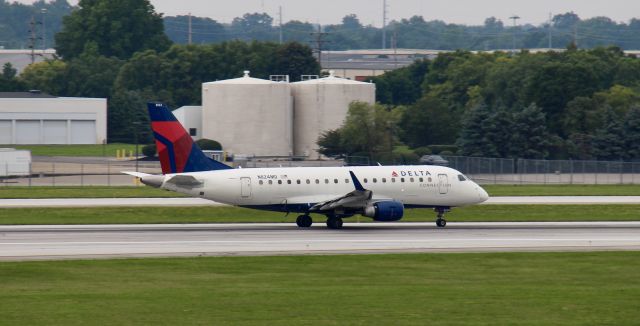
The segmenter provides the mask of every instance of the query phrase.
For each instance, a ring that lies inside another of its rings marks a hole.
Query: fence
[[[443,156],[449,162],[449,166],[464,173],[479,183],[508,184],[635,184],[640,183],[640,162],[604,161],[554,160],[508,159],[452,156]]]
[[[0,178],[2,186],[129,186],[138,184],[135,178],[131,176],[123,174],[122,171],[136,171],[136,164],[133,162],[121,162],[104,161],[106,162],[86,163],[62,162],[32,162],[28,175],[18,175],[8,176]],[[162,173],[158,162],[145,162],[138,164],[137,171],[145,173]],[[11,170],[10,165],[7,169]]]
[[[486,184],[640,184],[640,162],[599,161],[509,159],[453,156],[443,156],[449,161],[448,166],[460,171],[479,183]],[[126,186],[137,185],[135,178],[121,173],[124,171],[136,171],[135,161],[106,161],[83,163],[71,159],[64,162],[33,162],[27,175],[0,177],[1,186]],[[352,165],[366,165],[369,161],[362,158],[343,160],[310,161],[262,160],[245,161],[241,166],[250,168],[263,167],[333,166]],[[138,162],[136,169],[140,172],[155,174],[161,173],[159,162]],[[0,171],[14,171],[19,169],[5,164]]]

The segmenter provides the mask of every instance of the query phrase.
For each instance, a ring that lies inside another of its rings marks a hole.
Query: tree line
[[[571,12],[556,15],[549,21],[539,25],[527,25],[512,26],[495,17],[488,17],[482,25],[449,24],[441,20],[425,20],[421,15],[392,21],[387,26],[387,47],[450,50],[462,49],[471,50],[517,49],[554,47],[561,48],[572,42],[581,48],[615,45],[623,49],[640,49],[640,19],[632,19],[628,22],[618,22],[606,17],[583,19]],[[306,44],[310,41],[310,33],[320,30],[329,33],[326,50],[381,48],[382,28],[363,24],[355,14],[345,15],[339,24],[322,25],[296,20],[285,22],[281,27],[275,25],[273,17],[267,13],[253,12],[235,18],[229,23],[222,23],[207,17],[191,17],[192,44],[209,44],[234,40],[279,42],[281,34],[284,42],[298,42]],[[74,9],[86,7],[87,1],[80,1],[77,7],[72,6],[65,0],[54,0],[50,2],[39,0],[30,5],[0,0],[0,46],[7,48],[27,48],[30,43],[29,23],[33,17],[36,22],[37,49],[41,47],[42,23],[46,26],[44,38],[47,48],[56,45],[53,36],[61,30],[64,17],[69,16]],[[143,12],[122,11],[122,15],[140,18],[139,24],[150,23],[149,28],[155,28],[153,24],[163,24],[167,37],[174,43],[187,45],[189,32],[189,17],[185,15],[161,17],[153,22],[144,20]],[[112,30],[114,34],[126,26],[115,24]],[[143,40],[143,42],[157,42],[159,46],[163,40]],[[90,28],[95,22],[86,22]],[[128,8],[126,3],[117,7]]]
[[[62,29],[55,37],[59,58],[29,65],[18,77],[11,65],[6,64],[0,77],[0,91],[15,91],[35,89],[58,96],[108,98],[108,138],[110,142],[133,142],[136,133],[141,134],[141,139],[150,140],[145,102],[152,100],[163,101],[173,108],[185,105],[199,105],[201,101],[201,84],[205,82],[240,77],[243,70],[250,70],[253,77],[268,79],[270,74],[288,74],[295,79],[302,75],[318,75],[321,69],[308,46],[293,42],[288,43],[229,41],[215,44],[197,45],[185,45],[173,44],[164,33],[161,15],[156,13],[148,0],[124,0],[116,3],[106,0],[80,0],[78,9],[64,18]]]
[[[474,53],[463,51],[441,54],[433,60],[420,60],[409,66],[389,72],[373,79],[377,88],[377,101],[390,112],[399,111],[398,118],[386,120],[393,124],[378,127],[380,134],[392,129],[396,147],[404,145],[414,149],[444,145],[453,154],[492,157],[527,158],[630,160],[640,159],[640,59],[626,55],[617,47],[603,47],[590,50],[579,50],[571,46],[563,52],[531,53],[524,51],[517,53]],[[340,137],[351,126],[348,118],[346,124],[340,129],[324,135],[319,144],[326,153],[354,154],[354,147]],[[378,145],[371,147],[361,144],[357,151],[373,153],[387,151]],[[375,120],[372,114],[368,121]]]

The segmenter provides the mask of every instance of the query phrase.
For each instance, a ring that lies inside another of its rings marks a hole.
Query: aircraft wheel
[[[310,216],[308,215],[301,215],[297,217],[296,222],[297,225],[302,228],[307,228],[311,226],[312,224],[312,220]]]
[[[436,220],[436,225],[439,227],[445,227],[446,225],[446,220],[441,218],[440,218]]]
[[[342,228],[343,224],[342,218],[338,217],[329,217],[326,223],[328,228],[333,229],[338,229]]]

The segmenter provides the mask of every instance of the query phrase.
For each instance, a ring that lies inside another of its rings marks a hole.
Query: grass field
[[[157,223],[204,223],[285,222],[294,223],[297,214],[291,214],[285,218],[285,213],[269,212],[233,207],[99,207],[95,208],[12,208],[0,209],[0,225],[29,224],[106,224]],[[447,221],[576,221],[640,221],[640,205],[481,205],[455,209],[446,215]],[[435,213],[427,209],[406,210],[402,221],[413,221],[430,222],[435,221]],[[355,216],[344,220],[348,222],[371,222],[370,218]],[[324,223],[326,217],[319,215],[312,215],[316,223]]]
[[[10,325],[317,325],[637,325],[640,290],[640,252],[599,252],[595,253],[499,253],[477,254],[425,254],[200,258],[33,262],[0,262],[0,323]]]
[[[630,185],[625,185],[483,185],[483,188],[492,196],[640,196],[640,185]]]
[[[144,186],[139,187],[127,186],[114,186],[110,187],[100,186],[70,187],[60,187],[38,186],[30,187],[13,186],[9,187],[0,187],[0,198],[113,198],[124,197],[128,198],[137,197],[183,197],[178,193],[166,191]],[[583,195],[602,196],[640,196],[640,185],[485,185],[484,187],[491,196],[579,196]]]
[[[33,156],[92,156],[99,157],[103,156],[116,157],[116,150],[126,150],[128,154],[131,151],[135,152],[135,144],[111,143],[113,144],[99,145],[101,144],[95,145],[6,145],[5,147],[20,149],[30,150]],[[141,152],[141,149],[144,144],[140,144],[139,149]]]
[[[183,197],[182,194],[145,186],[106,186],[102,187],[98,186],[74,187],[54,187],[42,186],[32,187],[13,186],[9,187],[0,187],[0,199],[40,198],[136,198],[149,197],[153,198],[178,197]]]

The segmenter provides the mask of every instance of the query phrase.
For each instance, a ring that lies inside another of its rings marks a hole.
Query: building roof
[[[249,76],[249,71],[244,71],[244,76],[239,78],[230,79],[210,82],[204,83],[205,84],[276,84],[278,83],[270,80],[261,79],[252,77]]]
[[[370,83],[351,80],[350,79],[342,78],[334,76],[334,71],[329,71],[330,75],[326,77],[322,78],[312,79],[301,81],[292,84],[342,84],[363,85],[370,85]]]
[[[0,98],[56,98],[58,97],[48,94],[37,91],[32,91],[30,92],[0,92]]]

